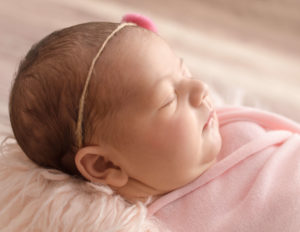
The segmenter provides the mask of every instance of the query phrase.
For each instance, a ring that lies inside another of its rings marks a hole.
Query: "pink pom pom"
[[[154,23],[148,18],[144,16],[137,14],[127,14],[123,16],[122,21],[123,22],[131,22],[137,24],[139,26],[149,30],[153,32],[157,33],[157,29]]]

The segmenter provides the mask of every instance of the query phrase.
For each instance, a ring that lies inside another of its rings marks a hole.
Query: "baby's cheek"
[[[189,123],[183,120],[178,120],[173,123],[169,125],[165,135],[169,143],[178,153],[178,151],[185,152],[186,152],[188,148],[189,150],[193,144],[195,140],[196,134],[195,126],[193,126]]]
[[[190,130],[189,126],[185,123],[181,121],[176,121],[176,122],[171,125],[170,124],[169,131],[169,135],[173,140],[178,142],[181,141],[185,140],[190,134]]]
[[[150,148],[150,149],[154,149],[159,153],[171,153],[175,155],[175,153],[186,153],[188,149],[194,147],[196,142],[200,139],[197,130],[197,123],[193,117],[187,117],[190,115],[180,116],[176,118],[159,120],[146,130],[147,137],[145,141]]]

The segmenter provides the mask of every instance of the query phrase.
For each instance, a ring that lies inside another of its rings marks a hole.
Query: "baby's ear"
[[[77,153],[75,157],[75,163],[78,170],[84,177],[92,182],[106,184],[115,187],[121,187],[127,184],[128,180],[128,175],[119,167],[114,165],[107,157],[105,150],[99,146],[87,146],[80,149]]]

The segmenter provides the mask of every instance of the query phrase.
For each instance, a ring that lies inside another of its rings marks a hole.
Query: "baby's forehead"
[[[164,40],[154,33],[148,31],[144,29],[140,30],[132,29],[124,32],[127,32],[120,35],[119,41],[112,41],[113,48],[113,52],[114,56],[110,57],[115,64],[115,68],[119,69],[121,73],[124,73],[124,78],[136,80],[143,80],[149,78],[149,80],[154,79],[158,76],[163,76],[169,73],[174,67],[178,65],[179,60],[170,47]]]
[[[160,79],[171,74],[178,69],[179,59],[165,41],[157,35],[142,28],[134,27],[128,27],[117,34],[107,45],[107,47],[96,65],[96,72],[99,76],[100,77],[102,73],[106,73],[106,80],[112,88],[111,94],[127,100],[127,103],[133,103],[140,100],[141,98],[149,96],[155,84]]]

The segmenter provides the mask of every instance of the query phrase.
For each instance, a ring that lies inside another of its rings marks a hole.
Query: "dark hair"
[[[82,24],[63,29],[52,33],[33,46],[20,64],[10,93],[9,108],[10,119],[15,138],[22,149],[29,158],[43,167],[59,169],[70,174],[81,176],[75,165],[74,158],[77,151],[75,132],[80,98],[91,62],[100,47],[108,35],[116,28],[118,24],[102,22]],[[88,124],[83,124],[85,137],[83,146],[91,141],[91,137],[97,129],[95,122],[99,120],[102,133],[102,138],[107,140],[110,138],[106,121],[107,116],[113,112],[112,98],[108,98],[112,91],[107,85],[101,87],[101,98],[95,96],[96,87],[91,79],[88,91],[83,119],[83,123],[88,121]],[[105,79],[101,77],[101,82]]]

